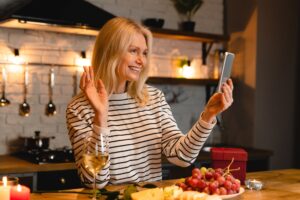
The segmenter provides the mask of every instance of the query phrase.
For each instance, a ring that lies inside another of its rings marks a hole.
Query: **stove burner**
[[[66,148],[61,148],[59,149],[54,149],[56,150],[48,149],[44,149],[40,150],[38,149],[30,150],[22,152],[17,153],[16,156],[20,158],[37,164],[54,163],[74,162],[73,150]]]

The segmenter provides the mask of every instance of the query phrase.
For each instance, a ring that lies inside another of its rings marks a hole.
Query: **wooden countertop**
[[[11,155],[0,155],[0,174],[19,173],[30,173],[46,171],[67,170],[72,169],[76,169],[75,163],[71,162],[72,163],[62,163],[44,164],[40,164],[42,165],[32,163]],[[252,149],[246,149],[248,153],[248,161],[252,160],[271,157],[272,153],[272,152],[266,150]],[[197,161],[201,161],[210,160],[210,152],[201,151],[198,156]],[[165,164],[170,164],[164,156],[162,158],[162,163]]]
[[[46,171],[66,170],[71,169],[76,169],[75,163],[62,163],[44,164],[40,164],[42,165],[32,163],[16,157],[7,155],[0,155],[0,174],[21,173],[30,173]]]
[[[241,195],[233,199],[248,200],[272,200],[276,199],[293,200],[300,199],[300,169],[287,169],[285,170],[263,171],[261,172],[247,173],[247,178],[255,179],[260,180],[264,183],[264,187],[262,191],[247,190]],[[78,200],[91,200],[87,195],[80,194],[54,193],[43,193],[41,194],[31,194],[31,200]],[[168,180],[154,183],[160,186],[166,186],[171,185],[177,182],[177,180]],[[113,190],[118,190],[125,186],[110,186],[106,189]],[[83,189],[72,190],[75,191],[82,191]]]

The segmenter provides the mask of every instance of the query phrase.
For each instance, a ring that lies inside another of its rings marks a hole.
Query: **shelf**
[[[166,29],[154,28],[150,28],[155,38],[156,37],[161,38],[165,38],[179,40],[185,40],[201,42],[206,42],[210,43],[219,42],[224,42],[229,41],[229,36],[227,35],[212,34],[196,32],[187,32],[178,30]]]
[[[149,77],[147,83],[158,84],[178,84],[191,85],[208,86],[216,86],[218,82],[218,80],[216,79],[194,79],[178,78],[160,77]]]

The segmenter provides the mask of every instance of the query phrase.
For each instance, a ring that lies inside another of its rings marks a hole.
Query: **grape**
[[[220,195],[220,190],[221,189],[217,188],[216,189],[213,193],[213,194]]]
[[[195,168],[192,170],[192,174],[201,174],[201,170],[199,168]]]
[[[224,183],[224,187],[228,190],[231,190],[232,184],[233,183],[228,180],[227,179]]]
[[[205,176],[206,181],[207,180],[211,180],[213,177],[213,176],[212,172],[208,171],[206,171]]]
[[[216,181],[218,178],[219,177],[223,176],[218,172],[213,172],[213,177]]]
[[[227,191],[226,188],[222,187],[220,187],[220,195],[227,195]]]
[[[197,185],[197,186],[200,191],[203,190],[206,186],[207,188],[207,183],[203,180],[199,180],[198,184]]]
[[[231,189],[234,191],[238,191],[237,188],[238,188],[236,184],[234,183],[232,183]]]
[[[209,184],[209,188],[211,192],[211,193],[215,193],[216,189],[218,188],[219,184],[217,181],[214,181]]]
[[[202,175],[204,176],[207,170],[207,168],[205,167],[201,167],[200,170]]]
[[[241,183],[240,184],[240,180],[234,178],[230,173],[230,169],[228,168],[223,169],[219,168],[215,169],[202,167],[200,169],[195,167],[192,171],[192,175],[191,176],[184,179],[186,181],[176,184],[176,185],[183,189],[185,191],[195,191],[204,192],[208,194],[225,195],[234,194],[239,192]]]
[[[197,178],[193,178],[191,179],[190,179],[188,183],[189,183],[189,184],[192,188],[196,188],[199,181]]]
[[[200,173],[196,173],[196,172],[192,174],[192,177],[200,180],[202,177],[201,171]]]
[[[187,188],[187,185],[186,184],[182,182],[182,183],[177,184],[177,186],[178,186],[184,190],[184,192]]]
[[[220,186],[223,186],[225,182],[225,178],[222,176],[221,176],[217,178],[217,182],[218,181]]]
[[[210,194],[210,190],[209,187],[205,187],[202,192],[209,194]]]

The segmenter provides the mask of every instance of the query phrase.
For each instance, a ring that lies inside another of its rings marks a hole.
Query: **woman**
[[[170,162],[180,166],[188,166],[193,163],[215,124],[216,115],[228,108],[233,102],[232,95],[233,85],[231,79],[222,86],[222,93],[217,93],[212,96],[198,120],[187,134],[181,133],[162,92],[154,87],[145,84],[149,67],[149,59],[152,42],[152,36],[149,30],[128,19],[122,18],[114,18],[105,24],[98,34],[93,51],[92,64],[93,68],[85,67],[81,80],[80,86],[83,92],[72,99],[67,109],[67,122],[71,141],[80,178],[87,186],[91,186],[93,177],[83,166],[81,157],[84,140],[89,134],[96,134],[100,132],[109,133],[109,162],[97,176],[96,180],[98,189],[108,184],[114,184],[145,181],[157,181],[162,179],[161,160],[161,153],[165,155]]]

